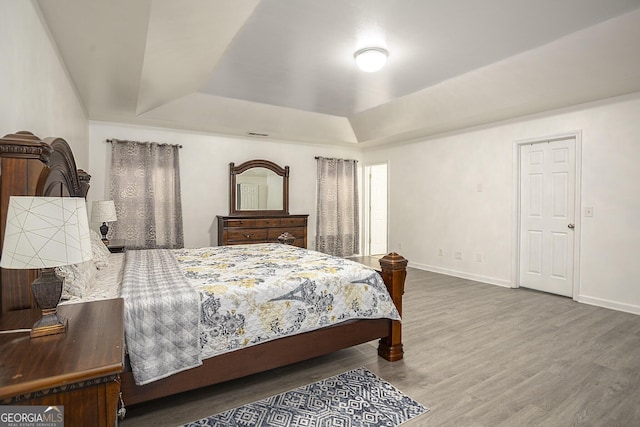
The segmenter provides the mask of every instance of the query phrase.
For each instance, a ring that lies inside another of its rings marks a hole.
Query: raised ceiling
[[[490,122],[640,91],[640,0],[241,0],[38,0],[40,8],[90,119],[166,127],[233,135],[261,133],[277,139],[363,146],[404,141]],[[377,73],[363,73],[356,68],[352,53],[366,46],[381,46],[390,52],[387,66]]]

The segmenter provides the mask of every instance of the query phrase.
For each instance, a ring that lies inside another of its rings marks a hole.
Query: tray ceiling
[[[268,134],[271,138],[322,143],[369,145],[392,143],[609,97],[640,91],[640,0],[486,0],[481,2],[465,0],[322,0],[185,0],[38,0],[40,8],[90,119],[166,127],[233,135]],[[356,68],[352,53],[366,46],[382,46],[390,52],[387,66],[377,73],[363,73]]]

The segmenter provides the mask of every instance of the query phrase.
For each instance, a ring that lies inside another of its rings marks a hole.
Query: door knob
[[[568,224],[568,228],[572,230],[576,227],[575,226],[574,224]]]

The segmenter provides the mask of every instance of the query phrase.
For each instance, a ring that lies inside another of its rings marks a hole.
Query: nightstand
[[[107,247],[111,253],[120,253],[125,252],[125,241],[123,240],[111,240],[107,246]]]
[[[117,424],[117,415],[120,387],[120,374],[124,368],[124,339],[123,302],[122,298],[58,306],[58,313],[70,321],[66,333],[30,339],[28,332],[5,334],[0,335],[0,405],[31,405],[64,406],[64,426],[113,426]],[[40,310],[7,311],[0,319],[0,331],[28,328],[40,317]]]

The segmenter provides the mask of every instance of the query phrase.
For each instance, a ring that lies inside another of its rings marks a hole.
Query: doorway
[[[575,285],[576,250],[578,238],[579,200],[576,154],[576,136],[568,136],[519,144],[519,209],[518,282],[519,286],[570,297],[577,295]]]
[[[388,188],[387,163],[365,166],[364,173],[364,237],[365,241],[364,250],[364,255],[383,255],[387,253],[387,243],[388,237],[387,224],[388,206],[387,207]]]

